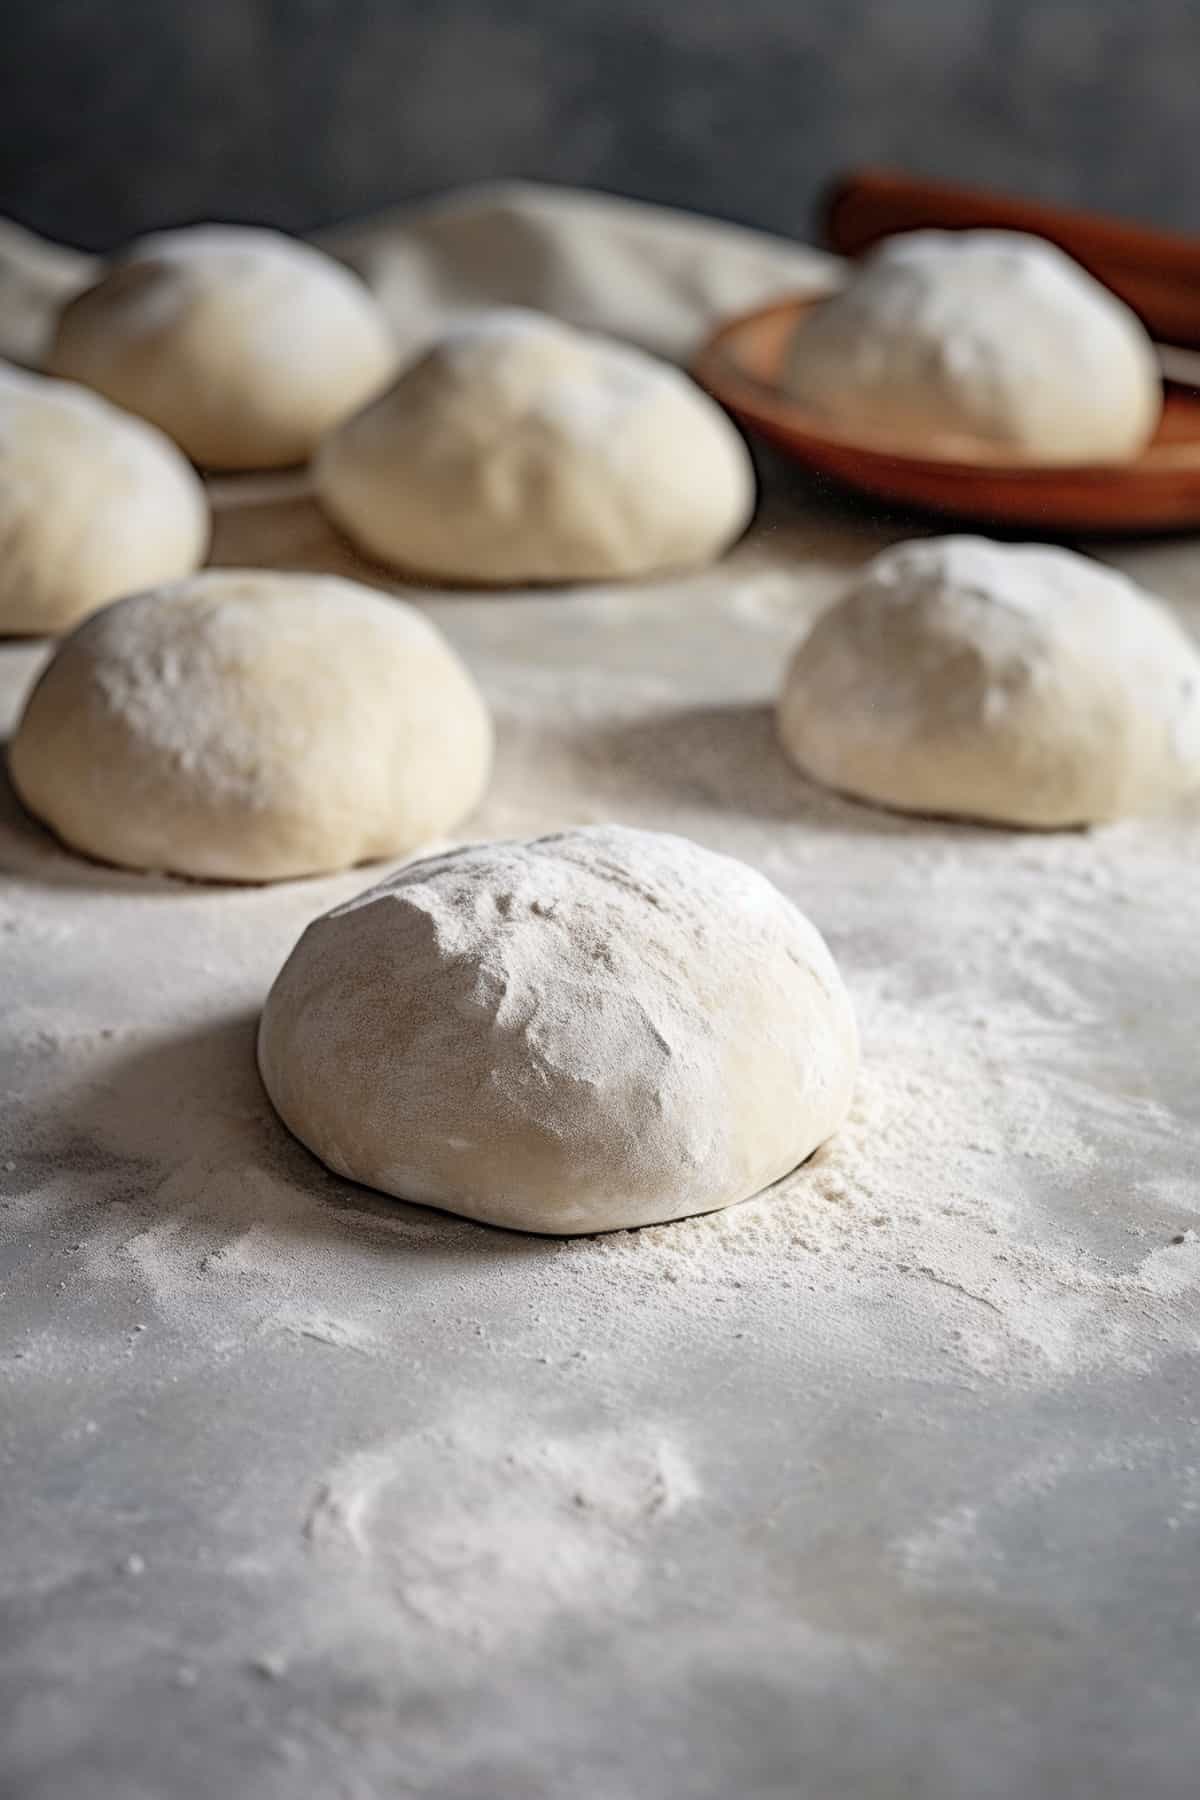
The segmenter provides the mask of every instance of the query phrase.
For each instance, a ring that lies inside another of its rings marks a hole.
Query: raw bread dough
[[[792,1170],[837,1129],[848,1109],[858,1057],[854,1018],[841,979],[818,931],[762,876],[742,863],[673,836],[604,825],[525,842],[482,844],[416,863],[309,926],[271,989],[259,1032],[259,1065],[270,1097],[288,1127],[334,1171],[401,1197],[524,1231],[576,1234],[640,1225],[717,1209],[744,1200]]]
[[[318,494],[332,517],[365,551],[391,565],[452,581],[505,584],[637,577],[704,562],[716,556],[743,531],[753,512],[756,483],[743,439],[717,406],[680,371],[631,347],[568,327],[541,314],[513,308],[483,314],[449,331],[383,395],[325,440],[314,467]]]
[[[230,470],[294,465],[308,458],[322,435],[388,382],[397,361],[385,317],[359,278],[320,252],[276,232],[246,227],[209,225],[164,232],[137,241],[110,265],[105,276],[64,308],[46,363],[51,372],[79,380],[160,426],[201,466]]]
[[[71,383],[55,381],[0,364],[0,635],[58,633],[122,593],[188,573],[204,558],[210,529],[208,502],[200,481],[174,445],[157,430]]]
[[[844,433],[869,438],[915,454],[1054,464],[1118,463],[1138,455],[1154,433],[1162,408],[1161,381],[1151,340],[1132,311],[1058,249],[1037,237],[1001,231],[920,231],[886,241],[852,273],[846,287],[814,310],[793,337],[783,382],[792,395]]]
[[[1122,575],[1067,551],[1034,545],[1010,546],[962,536],[903,544],[872,560],[801,645],[787,674],[778,712],[781,739],[800,768],[836,789],[903,810],[1046,828],[1079,825],[1162,808],[1200,780],[1200,655],[1166,611]]]
[[[492,745],[488,713],[471,677],[435,628],[417,610],[356,584],[328,577],[222,569],[120,601],[89,620],[63,642],[34,689],[10,748],[10,771],[21,800],[69,845],[109,862],[206,878],[263,881],[306,875],[413,850],[456,824],[477,803],[486,782]]]

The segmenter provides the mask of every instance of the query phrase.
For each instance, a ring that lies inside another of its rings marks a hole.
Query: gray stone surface
[[[298,231],[467,180],[515,174],[603,187],[804,234],[818,185],[843,165],[873,159],[1096,206],[1188,229],[1200,228],[1200,203],[1192,180],[1200,16],[1195,0],[694,0],[446,0],[440,5],[384,0],[116,0],[9,0],[0,70],[0,209],[47,234],[101,249],[151,226],[209,215],[261,219]]]
[[[106,870],[59,851],[0,787],[0,1277],[5,1301],[0,1366],[0,1794],[16,1800],[945,1800],[1193,1800],[1200,1763],[1196,1367],[1195,821],[1041,836],[899,819],[821,794],[782,763],[766,710],[790,646],[843,572],[890,533],[771,479],[758,527],[722,567],[682,584],[540,597],[415,593],[478,671],[500,726],[497,780],[473,830],[502,836],[606,817],[683,832],[765,869],[826,931],[853,993],[864,1035],[862,1107],[832,1147],[763,1199],[715,1219],[565,1244],[492,1231],[386,1200],[330,1176],[277,1124],[253,1069],[254,1018],[268,982],[307,919],[362,887],[376,870],[257,890],[196,886]],[[362,571],[295,484],[223,485],[216,555]],[[1197,625],[1193,552],[1164,546],[1122,558]],[[7,726],[42,651],[0,647],[0,727]]]

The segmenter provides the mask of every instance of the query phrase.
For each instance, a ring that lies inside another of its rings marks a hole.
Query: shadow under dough
[[[167,1232],[178,1250],[211,1251],[213,1244],[253,1229],[280,1244],[337,1251],[353,1240],[389,1257],[434,1254],[465,1262],[494,1260],[498,1255],[540,1257],[552,1252],[546,1240],[475,1223],[459,1216],[378,1193],[332,1173],[287,1130],[274,1111],[258,1074],[255,1054],[258,1008],[98,1057],[94,1072],[83,1072],[72,1098],[58,1097],[34,1131],[35,1159],[48,1170],[75,1167],[87,1176],[65,1204],[78,1228],[117,1199],[146,1226]]]
[[[591,729],[577,739],[574,750],[594,795],[625,794],[633,781],[643,797],[652,797],[666,807],[680,807],[816,828],[873,835],[912,835],[921,832],[924,821],[882,811],[814,784],[788,761],[779,743],[773,706],[761,704],[710,704],[659,712]]]
[[[98,890],[107,893],[178,893],[185,884],[179,879],[164,875],[144,873],[94,861],[64,844],[23,807],[8,772],[8,743],[0,743],[0,873],[21,881],[51,886]]]

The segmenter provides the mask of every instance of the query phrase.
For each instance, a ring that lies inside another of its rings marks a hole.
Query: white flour
[[[485,1412],[465,1411],[448,1430],[427,1431],[348,1458],[321,1487],[306,1520],[305,1536],[316,1559],[350,1585],[362,1584],[364,1605],[378,1605],[384,1630],[392,1614],[426,1624],[486,1653],[534,1637],[556,1613],[599,1596],[606,1611],[620,1612],[635,1604],[644,1554],[675,1514],[699,1496],[687,1459],[643,1423],[566,1438],[510,1439]]]

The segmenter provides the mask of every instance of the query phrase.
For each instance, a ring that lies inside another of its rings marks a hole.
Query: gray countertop
[[[0,795],[0,1222],[3,1250],[0,1792],[25,1800],[352,1800],[413,1794],[444,1800],[780,1800],[793,1796],[939,1800],[1192,1798],[1200,1765],[1197,1125],[1198,818],[1044,837],[898,819],[821,794],[782,763],[767,710],[789,649],[846,570],[898,532],[807,498],[774,470],[762,519],[726,565],[686,582],[538,597],[416,594],[477,671],[498,717],[497,778],[471,835],[518,834],[605,816],[677,830],[755,863],[797,899],[830,939],[861,1016],[865,1063],[855,1114],[838,1141],[767,1197],[711,1219],[567,1244],[492,1231],[380,1198],[329,1175],[277,1125],[253,1069],[253,1021],[267,984],[306,921],[383,871],[253,890],[129,876],[71,858]],[[217,560],[355,569],[299,487],[286,481],[221,489]],[[1200,550],[1181,543],[1129,549],[1120,560],[1200,626]],[[0,725],[11,719],[44,648],[0,646]]]

